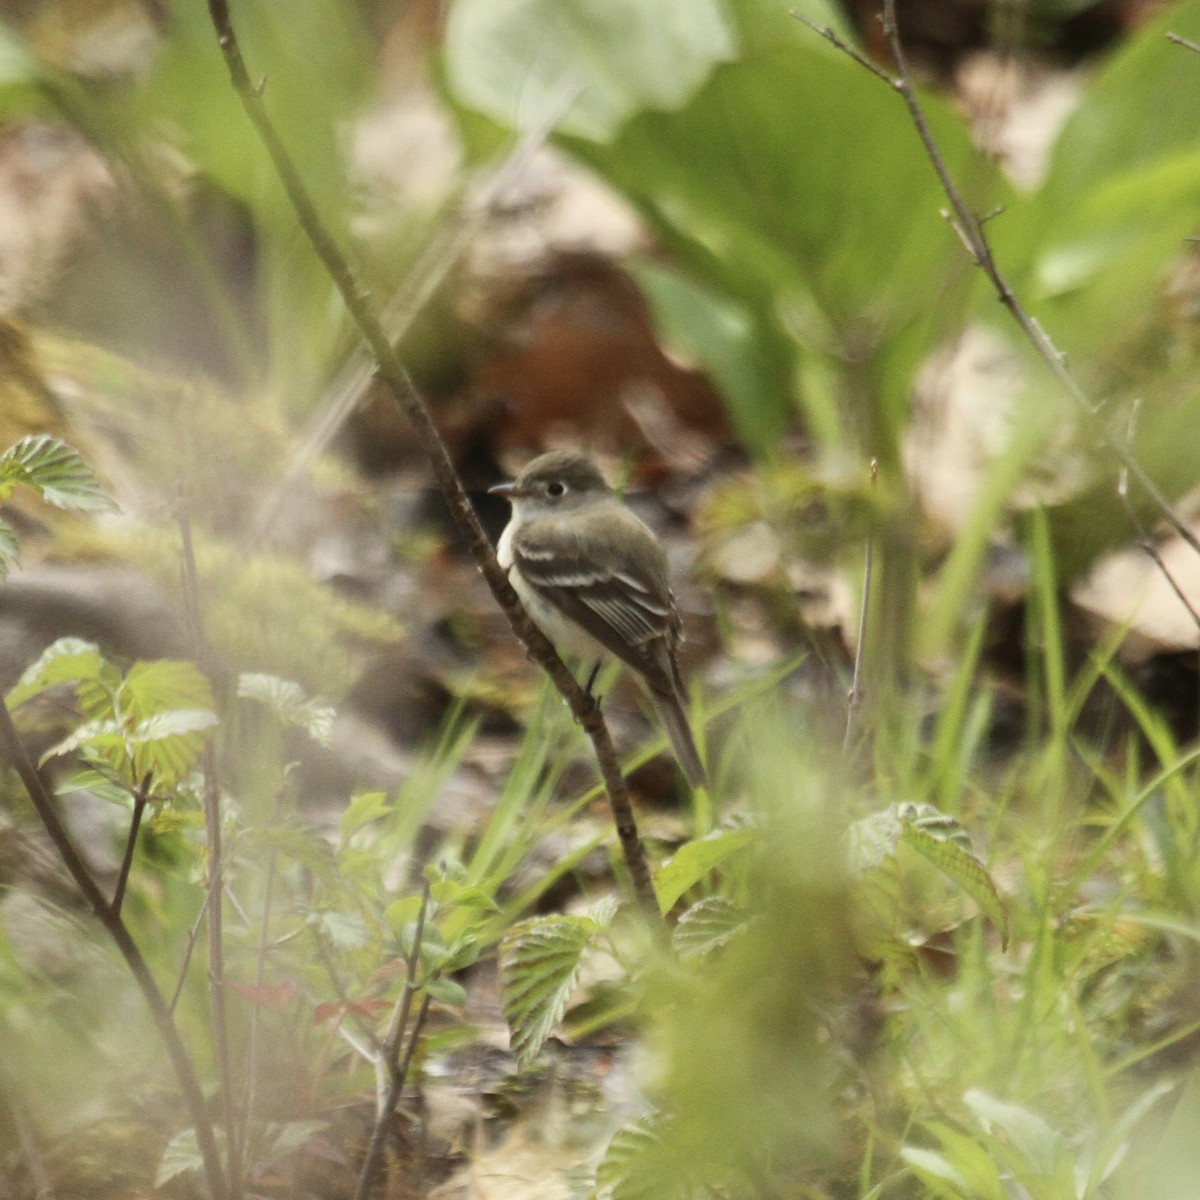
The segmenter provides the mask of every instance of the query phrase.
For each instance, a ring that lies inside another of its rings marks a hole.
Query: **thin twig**
[[[243,1190],[243,1157],[229,1045],[226,999],[227,983],[224,961],[222,821],[219,778],[214,740],[208,738],[202,751],[203,799],[208,855],[207,940],[209,959],[208,968],[214,1052],[221,1081],[221,1112],[227,1138],[228,1185],[230,1200],[240,1200]],[[178,511],[181,540],[181,564],[185,615],[194,658],[211,680],[209,656],[203,630],[199,582],[190,522],[186,507],[180,504]]]
[[[383,1058],[388,1074],[388,1086],[378,1102],[375,1123],[361,1169],[354,1200],[367,1200],[378,1171],[391,1119],[402,1093],[411,1059],[411,1048],[401,1061],[401,1051],[405,1043],[406,1028],[414,997],[421,986],[429,981],[418,979],[421,948],[430,900],[430,883],[425,878],[417,919],[407,960],[405,986],[393,1012],[383,1047]],[[414,1037],[422,1022],[429,998],[426,994],[418,1020],[413,1029]]]
[[[174,1012],[182,995],[196,945],[198,944],[201,927],[206,924],[205,920],[208,898],[208,894],[206,890],[195,920],[190,928],[183,958],[169,1005],[170,1011]]]
[[[111,904],[114,913],[119,914],[121,911],[135,852],[141,824],[148,801],[148,787],[150,775],[133,790],[133,809],[124,852]]]
[[[911,77],[896,18],[895,0],[883,0],[882,27],[897,73],[894,77],[841,40],[832,30],[815,25],[801,17],[804,23],[900,94],[952,211],[952,220],[973,261],[988,277],[998,298],[1051,371],[1057,382],[1076,404],[1090,433],[1111,453],[1157,509],[1165,522],[1199,554],[1200,538],[1183,521],[1122,440],[1107,429],[1068,366],[1065,355],[1059,351],[1038,321],[1025,310],[997,265],[984,230],[984,221],[971,210],[953,179],[933,135]]]
[[[1200,44],[1172,32],[1168,32],[1166,36],[1167,40],[1193,52],[1200,54]]]
[[[529,162],[578,95],[573,91],[552,107],[536,128],[530,130],[498,165],[475,179],[452,217],[436,231],[379,317],[392,344],[398,346],[427,302],[455,266],[503,192],[528,166]],[[376,368],[367,349],[358,345],[334,378],[325,399],[301,438],[298,451],[280,482],[269,492],[255,519],[252,537],[254,544],[265,539],[298,480],[309,471],[359,404]]]
[[[194,1129],[211,1200],[228,1200],[227,1184],[206,1102],[187,1050],[147,962],[119,914],[114,911],[60,821],[50,795],[19,736],[6,705],[0,702],[0,755],[14,766],[55,849],[86,901],[121,954],[140,989],[168,1055]]]
[[[245,1093],[241,1117],[240,1147],[248,1147],[257,1099],[260,1007],[257,1003],[251,1006],[245,1056]],[[256,955],[254,986],[259,990],[264,986],[274,888],[277,866],[277,852],[273,846],[267,856],[263,894],[261,923]],[[241,1168],[244,1174],[247,1168],[246,1153],[243,1149]],[[279,809],[279,800],[276,796],[276,816]]]
[[[367,294],[318,213],[312,199],[266,109],[261,90],[251,80],[235,34],[227,0],[207,0],[210,14],[234,89],[259,136],[288,195],[299,222],[343,300],[377,364],[378,373],[409,420],[427,458],[452,516],[495,598],[529,655],[545,670],[591,740],[606,789],[617,833],[637,898],[647,912],[659,915],[650,870],[617,754],[599,705],[586,695],[549,640],[529,618],[504,572],[469,500],[430,413],[386,333]]]
[[[358,1033],[363,1040],[364,1048],[367,1052],[364,1056],[369,1060],[383,1061],[384,1055],[383,1043],[371,1025],[359,1012],[346,990],[325,940],[318,927],[313,923],[309,928],[313,938],[317,954],[342,1008],[343,1017],[354,1020]]]
[[[863,701],[862,675],[873,575],[874,543],[874,532],[872,527],[867,534],[864,555],[864,578],[851,686],[848,697],[846,724],[843,745],[844,753],[849,750],[859,711]],[[870,464],[870,482],[873,495],[878,477],[878,461],[872,457]]]

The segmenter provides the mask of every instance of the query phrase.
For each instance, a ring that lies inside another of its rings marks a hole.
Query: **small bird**
[[[685,712],[684,689],[675,652],[684,632],[668,578],[666,556],[653,531],[616,497],[590,459],[575,451],[551,451],[533,460],[514,481],[493,486],[488,492],[510,499],[513,514],[500,539],[496,552],[527,612],[559,652],[597,661],[614,655],[644,684],[665,728],[684,775],[693,787],[707,786],[706,777]]]

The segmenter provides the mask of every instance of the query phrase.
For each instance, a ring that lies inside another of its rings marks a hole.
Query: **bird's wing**
[[[673,653],[682,631],[667,577],[665,557],[651,531],[629,511],[613,506],[601,512],[606,531],[602,537],[590,513],[543,517],[525,522],[512,539],[513,564],[538,593],[583,628],[604,647],[645,676],[652,688],[676,690],[678,674]],[[635,554],[615,552],[617,542],[638,547]],[[622,521],[621,537],[613,537],[611,522]]]

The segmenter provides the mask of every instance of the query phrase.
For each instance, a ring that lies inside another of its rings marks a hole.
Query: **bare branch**
[[[354,1200],[367,1200],[377,1174],[391,1119],[402,1094],[418,1035],[428,1008],[429,996],[426,992],[407,1042],[407,1049],[401,1058],[402,1050],[405,1046],[408,1020],[415,995],[428,980],[420,979],[420,954],[430,899],[430,882],[425,878],[419,911],[407,960],[405,986],[394,1010],[382,1050],[388,1077],[388,1085],[378,1104],[375,1123],[359,1177]]]
[[[1200,44],[1172,32],[1168,32],[1166,36],[1167,40],[1193,52],[1200,54]]]
[[[1067,365],[1066,359],[1036,320],[1023,308],[995,261],[983,227],[986,219],[978,217],[966,202],[952,176],[936,142],[913,84],[897,23],[895,0],[883,0],[882,27],[897,72],[894,79],[856,50],[817,27],[816,31],[900,94],[952,211],[950,219],[975,264],[987,275],[999,299],[1051,371],[1057,382],[1076,404],[1090,433],[1110,452],[1157,509],[1165,522],[1194,550],[1200,554],[1200,539],[1182,520],[1122,439],[1108,430]]]
[[[658,908],[648,863],[613,742],[599,706],[587,696],[546,637],[531,621],[499,563],[464,489],[430,413],[393,346],[370,301],[333,238],[325,226],[248,73],[232,23],[227,0],[208,0],[210,15],[229,71],[232,85],[270,157],[304,231],[338,291],[377,364],[379,375],[409,420],[427,458],[452,516],[495,598],[530,657],[544,669],[591,740],[604,783],[622,851],[639,903],[657,917]]]
[[[124,852],[111,904],[114,913],[119,914],[122,908],[144,812],[148,802],[147,784],[145,780],[133,792],[133,809]]]

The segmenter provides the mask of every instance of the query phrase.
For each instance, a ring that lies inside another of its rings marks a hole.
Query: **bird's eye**
[[[558,481],[548,483],[546,490],[549,496],[555,498],[562,496],[566,492],[567,488],[565,484]]]

